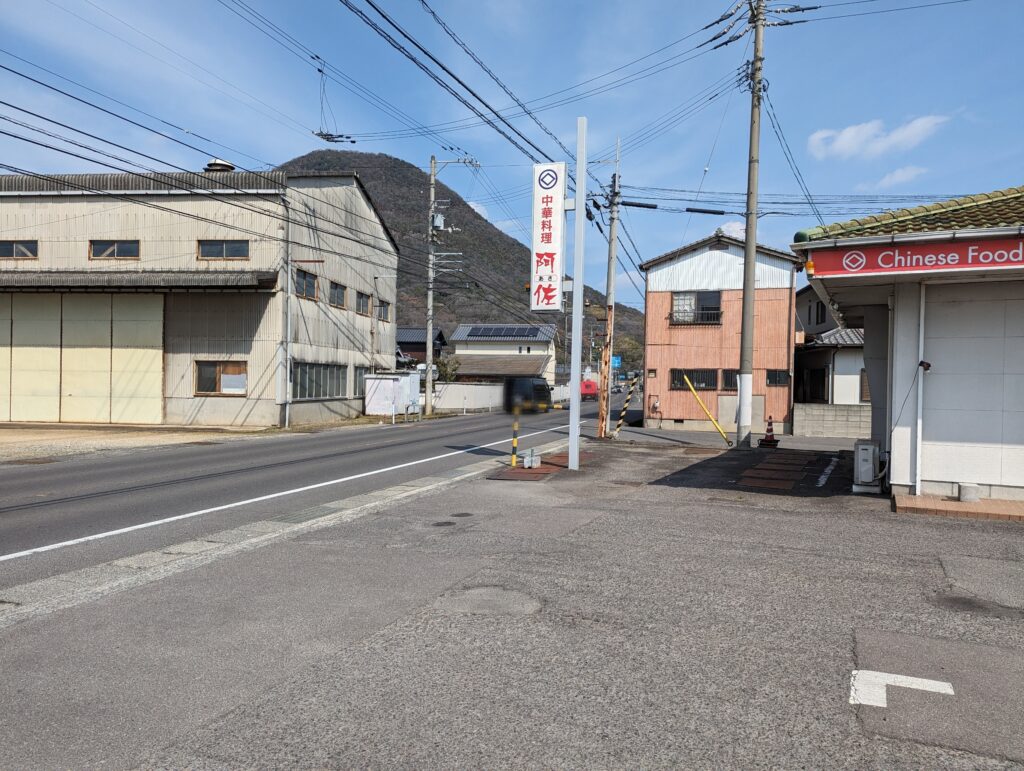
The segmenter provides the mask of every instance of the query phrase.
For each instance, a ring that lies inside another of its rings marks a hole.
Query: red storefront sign
[[[813,275],[817,278],[933,272],[984,270],[1004,268],[1024,268],[1024,239],[1019,238],[966,241],[907,243],[814,250],[809,253],[808,261],[813,262]]]

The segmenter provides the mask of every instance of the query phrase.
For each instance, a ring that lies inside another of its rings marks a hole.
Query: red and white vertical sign
[[[533,167],[533,212],[531,266],[531,311],[561,311],[563,306],[563,287],[565,248],[564,229],[565,218],[566,164],[562,162],[544,164],[538,164]]]

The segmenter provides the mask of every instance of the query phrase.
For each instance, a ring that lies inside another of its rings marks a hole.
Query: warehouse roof
[[[542,324],[538,325],[524,324],[460,324],[449,338],[453,342],[549,342],[555,337],[556,329],[555,324]]]
[[[942,201],[928,205],[889,211],[874,215],[797,232],[794,238],[795,244],[818,240],[867,236],[1018,226],[1024,224],[1024,185],[1001,190]]]
[[[472,354],[460,354],[455,357],[458,363],[457,377],[470,376],[537,376],[543,373],[548,363],[550,357],[543,355],[520,355],[516,354],[500,355]]]
[[[60,174],[38,175],[6,174],[0,175],[0,195],[12,193],[36,193],[73,191],[84,192],[135,192],[176,191],[186,194],[194,190],[238,191],[264,190],[278,192],[286,186],[289,174],[279,171],[251,172],[242,171],[226,172],[164,172],[157,174],[130,173],[114,174]],[[352,174],[337,174],[346,178]]]

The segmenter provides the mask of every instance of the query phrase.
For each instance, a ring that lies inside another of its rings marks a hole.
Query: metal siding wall
[[[167,296],[165,346],[166,377],[163,394],[169,399],[187,399],[194,403],[189,407],[190,415],[198,421],[205,403],[215,401],[237,404],[237,408],[227,409],[232,417],[228,422],[234,424],[243,422],[257,400],[274,400],[280,317],[274,293],[211,293],[207,294],[172,294]],[[200,360],[217,361],[247,361],[248,397],[195,397],[195,362]],[[226,407],[221,403],[214,408],[222,414]]]
[[[11,421],[58,422],[60,418],[61,316],[61,294],[14,294],[12,298]]]
[[[111,421],[115,423],[139,423],[158,424],[163,422],[163,324],[164,296],[157,294],[113,295],[112,310],[112,335],[110,405]]]
[[[108,423],[111,419],[111,384],[112,296],[108,294],[67,294],[62,296],[61,385],[60,418],[62,422]]]
[[[12,328],[11,299],[11,294],[0,294],[0,421],[9,421],[11,405],[11,332]]]
[[[183,214],[199,216],[214,222],[202,222],[174,213],[97,196],[38,197],[6,198],[0,209],[0,230],[18,233],[18,238],[39,240],[39,260],[2,260],[3,270],[90,270],[94,271],[134,269],[171,270],[274,270],[280,259],[279,228],[282,209],[276,197],[236,195],[186,197],[160,195],[142,199]],[[241,239],[250,241],[250,258],[246,261],[202,261],[197,259],[197,241],[202,239]],[[141,257],[139,261],[107,260],[88,260],[89,239],[139,239]],[[230,224],[262,234],[258,236],[232,229]],[[233,204],[265,210],[267,214],[248,211]]]
[[[705,247],[691,254],[651,268],[647,274],[648,291],[733,290],[742,289],[743,275],[743,252],[737,248],[725,250]],[[787,260],[758,253],[755,279],[757,288],[788,288],[793,264]]]
[[[392,369],[394,365],[398,258],[360,188],[353,184],[339,184],[337,179],[309,177],[289,179],[290,188],[307,192],[309,196],[289,190],[289,198],[293,213],[292,238],[315,248],[292,247],[292,259],[296,267],[318,276],[318,301],[292,297],[293,361],[344,364],[351,369],[346,393],[353,393],[352,372],[355,366],[371,366],[371,336],[377,369]],[[357,291],[391,303],[391,321],[385,322],[355,313]],[[331,307],[327,301],[331,281],[347,287],[346,309]],[[331,234],[351,231],[353,241]]]

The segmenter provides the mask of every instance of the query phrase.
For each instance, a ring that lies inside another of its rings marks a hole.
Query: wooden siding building
[[[197,173],[0,176],[0,421],[266,426],[318,422],[362,414],[362,376],[373,370],[394,367],[397,247],[355,174],[304,174],[234,172],[224,163]]]
[[[727,431],[736,430],[737,376],[739,367],[744,243],[719,231],[711,236],[641,264],[646,277],[645,392],[644,412],[645,426],[689,430],[715,430],[686,384],[684,374],[690,379],[708,410]],[[764,430],[766,418],[773,417],[776,431],[789,431],[791,422],[796,258],[791,254],[759,245],[757,254],[752,428],[756,433]]]

